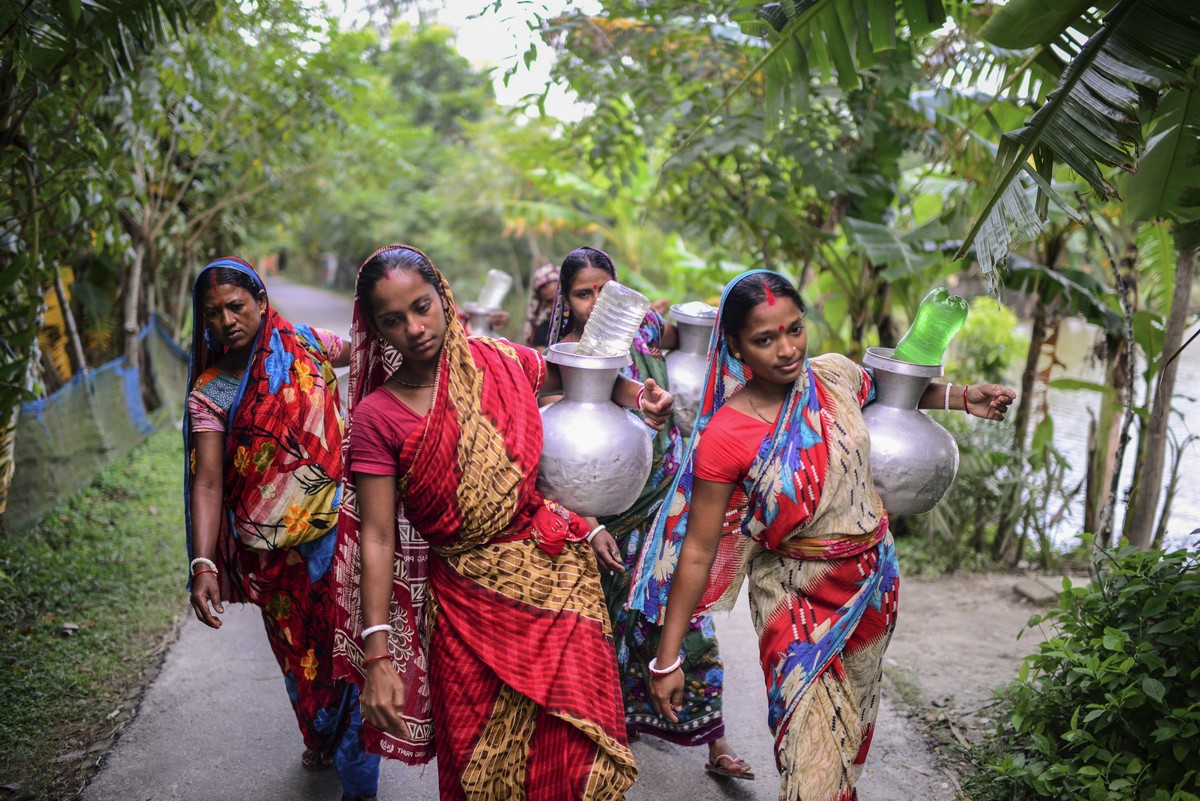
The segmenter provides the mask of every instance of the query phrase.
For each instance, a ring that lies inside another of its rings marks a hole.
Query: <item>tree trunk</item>
[[[1128,529],[1130,545],[1145,549],[1150,545],[1163,475],[1172,397],[1179,363],[1177,359],[1162,367],[1153,407],[1147,429],[1147,443],[1135,481],[1140,487],[1131,512],[1132,524]],[[1173,354],[1182,343],[1196,264],[1196,249],[1190,249],[1179,253],[1171,310],[1166,323],[1163,348],[1164,355]]]
[[[136,369],[139,365],[140,350],[138,340],[139,327],[138,312],[142,280],[141,275],[146,249],[144,244],[140,244],[135,248],[133,262],[127,275],[123,308],[123,352],[127,365]]]
[[[86,377],[88,371],[86,359],[73,314],[62,279],[60,270],[57,263],[54,267],[54,288],[61,309],[74,363],[75,370]]]
[[[1120,398],[1130,394],[1131,376],[1129,357],[1130,351],[1129,344],[1122,339],[1113,346],[1114,352],[1106,370],[1107,386],[1115,389],[1117,393],[1104,396],[1101,401],[1098,418],[1095,422],[1095,442],[1089,453],[1089,463],[1085,496],[1084,531],[1095,533],[1099,531],[1099,517],[1116,468],[1115,459],[1120,431],[1121,410]],[[1101,542],[1102,547],[1109,547],[1111,543]]]

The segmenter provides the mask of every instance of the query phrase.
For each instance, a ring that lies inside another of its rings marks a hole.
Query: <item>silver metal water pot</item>
[[[467,314],[469,318],[470,328],[470,332],[472,336],[492,336],[494,333],[488,319],[488,313],[493,310],[481,306],[475,303],[463,303],[461,307]]]
[[[671,319],[677,324],[679,347],[667,354],[666,359],[670,390],[675,400],[675,419],[683,435],[690,435],[694,426],[706,377],[709,343],[716,317],[716,309],[706,304],[689,303],[672,305],[670,312]],[[690,313],[698,307],[711,308],[711,312],[700,314]]]
[[[868,347],[863,364],[874,369],[876,400],[862,410],[871,440],[870,463],[875,486],[890,516],[926,513],[939,503],[953,483],[959,465],[959,453],[956,441],[944,428],[917,409],[917,404],[932,378],[943,374],[943,367],[914,364],[891,359],[892,348]]]
[[[546,496],[580,515],[605,516],[620,514],[633,505],[649,477],[653,462],[653,432],[635,415],[612,402],[611,396],[619,371],[631,362],[629,354],[607,357],[578,355],[574,353],[577,343],[556,343],[546,351],[546,360],[557,365],[562,378],[563,398],[542,408],[543,451],[539,467],[538,489]]]

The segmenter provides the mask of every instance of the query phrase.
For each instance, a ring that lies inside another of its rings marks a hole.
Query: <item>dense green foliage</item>
[[[1200,552],[1123,549],[1111,554],[1101,553],[1095,566],[1096,578],[1089,587],[1066,587],[1056,607],[1029,623],[1053,627],[1055,633],[1025,660],[1019,679],[1006,688],[1001,729],[984,762],[988,772],[976,781],[975,799],[1055,799],[1089,801],[1195,801],[1200,792]]]
[[[47,515],[41,525],[0,542],[0,695],[7,700],[0,708],[0,786],[18,782],[20,789],[6,797],[17,799],[74,798],[97,755],[84,753],[95,741],[103,741],[133,714],[126,700],[138,698],[145,671],[157,668],[164,638],[170,635],[186,600],[186,558],[183,542],[183,510],[180,493],[181,464],[178,432],[171,430],[157,433],[94,482],[90,488]]]

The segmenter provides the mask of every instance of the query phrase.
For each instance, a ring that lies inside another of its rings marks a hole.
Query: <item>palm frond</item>
[[[1101,198],[1118,197],[1117,188],[1107,180],[1100,167],[1116,167],[1133,172],[1136,161],[1134,151],[1140,144],[1139,109],[1152,103],[1168,83],[1186,81],[1186,71],[1200,55],[1200,6],[1161,0],[1119,0],[1103,19],[1101,27],[1080,46],[1078,30],[1067,29],[1054,39],[1053,47],[1070,59],[1057,86],[1045,103],[1020,129],[1005,133],[985,200],[957,256],[964,256],[985,226],[990,236],[1008,227],[1002,220],[1009,211],[1005,199],[1010,197],[1009,187],[1034,155],[1037,172],[1048,175],[1057,160],[1081,175]],[[977,250],[982,268],[989,273],[1004,260],[995,239]],[[1090,12],[1085,13],[1078,28],[1090,30]]]

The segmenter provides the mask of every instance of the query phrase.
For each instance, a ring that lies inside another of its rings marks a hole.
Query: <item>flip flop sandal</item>
[[[324,757],[320,752],[306,748],[302,754],[301,761],[302,767],[307,770],[316,771],[321,771],[329,768],[333,765],[333,761],[332,757]]]
[[[749,764],[745,759],[727,754],[721,754],[713,761],[706,763],[705,768],[708,772],[718,775],[733,778],[749,780],[753,780],[755,776]]]

